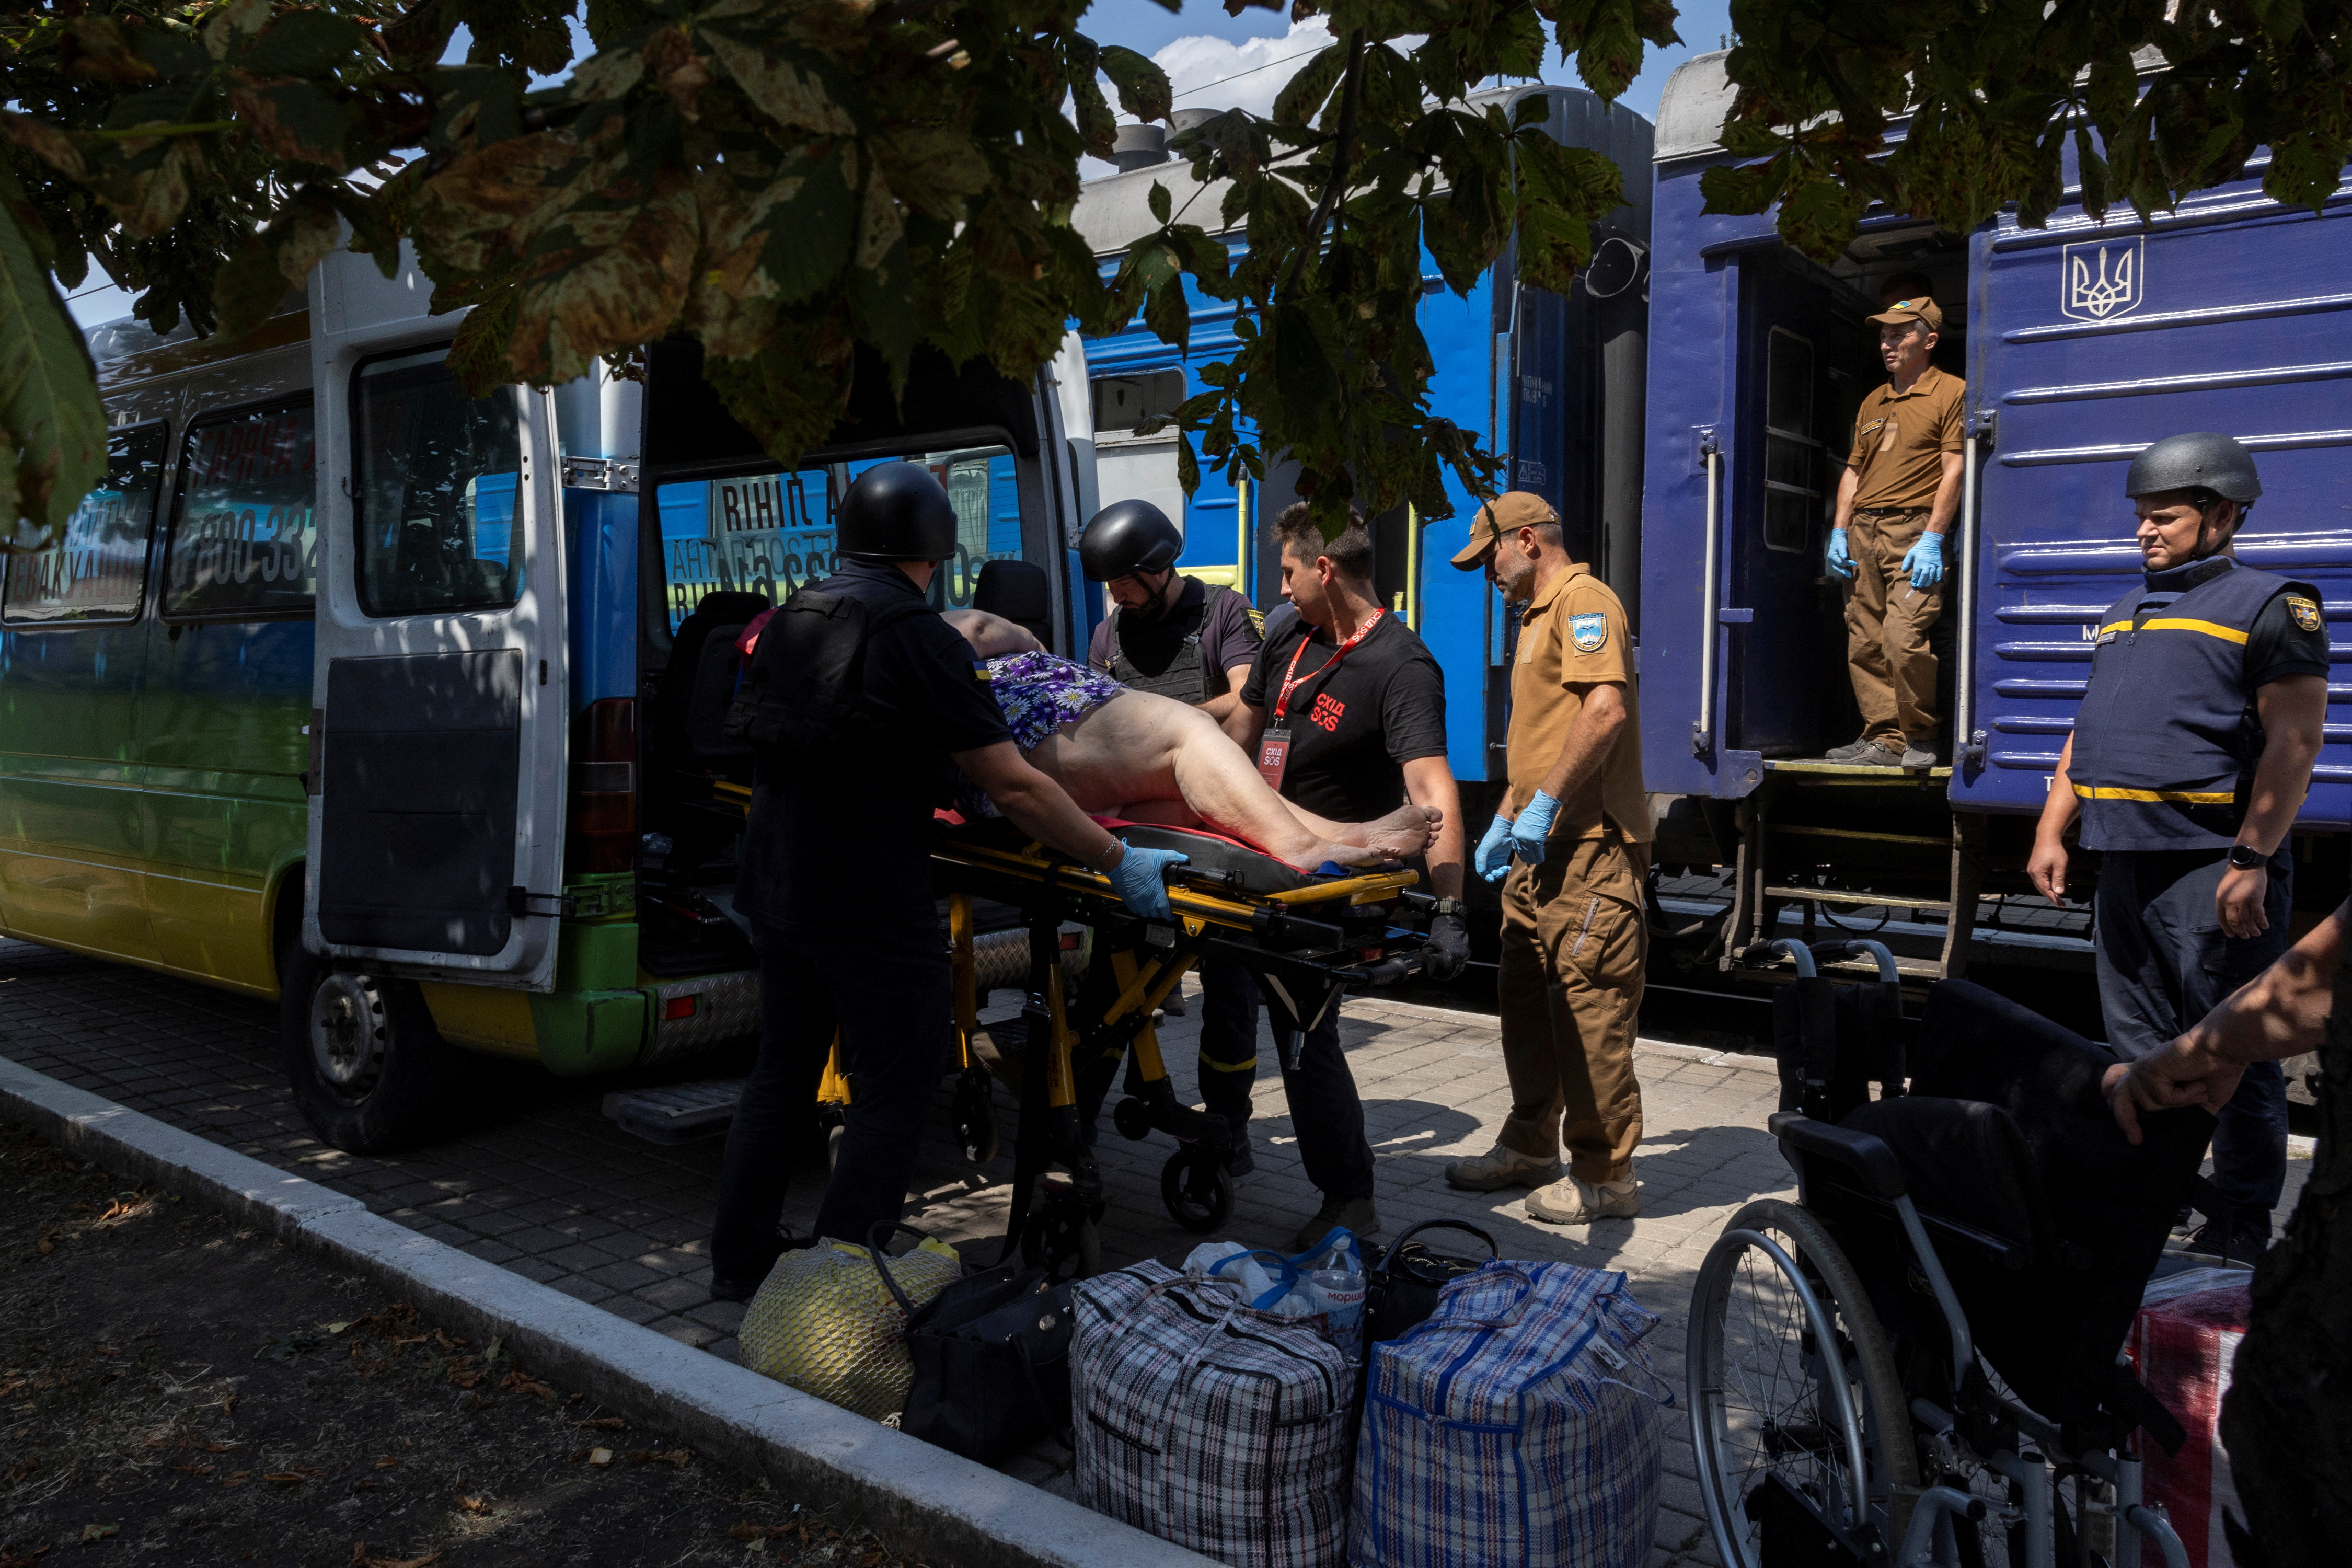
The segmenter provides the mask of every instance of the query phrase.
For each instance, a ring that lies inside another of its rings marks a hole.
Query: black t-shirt
[[[1011,739],[1002,710],[976,669],[971,645],[934,612],[903,619],[870,636],[864,673],[864,698],[907,742],[895,757],[855,756],[790,771],[761,769],[748,823],[735,904],[746,915],[779,925],[833,930],[926,930],[937,924],[929,855],[932,810],[944,796],[945,756]],[[920,597],[906,574],[894,566],[847,563],[821,587],[876,605]]]
[[[1446,752],[1444,685],[1440,668],[1421,639],[1397,615],[1389,614],[1334,668],[1328,663],[1337,641],[1294,616],[1267,621],[1267,637],[1243,692],[1243,702],[1266,710],[1268,727],[1290,659],[1311,633],[1311,642],[1297,658],[1300,683],[1291,696],[1286,724],[1292,742],[1281,793],[1307,809],[1339,821],[1364,822],[1393,811],[1407,800],[1402,763]]]
[[[2262,609],[2249,631],[2244,667],[2246,687],[2250,692],[2274,680],[2292,675],[2315,674],[2325,678],[2329,672],[2328,642],[2320,605],[2296,587],[2273,596]],[[2314,623],[2308,628],[2299,623],[2295,615],[2298,609]]]

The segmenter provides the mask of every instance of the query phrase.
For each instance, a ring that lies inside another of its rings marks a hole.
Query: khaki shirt
[[[1942,478],[1940,454],[1962,451],[1964,381],[1929,366],[1906,393],[1897,394],[1886,384],[1865,395],[1858,410],[1845,464],[1856,470],[1855,509],[1931,508]]]
[[[1584,704],[1574,686],[1622,682],[1629,721],[1596,775],[1562,801],[1553,834],[1579,840],[1602,837],[1605,819],[1629,842],[1648,843],[1652,834],[1643,776],[1637,690],[1625,612],[1617,595],[1582,563],[1570,565],[1537,594],[1523,614],[1511,679],[1512,710],[1507,740],[1508,806],[1514,814],[1526,806],[1559,755]]]

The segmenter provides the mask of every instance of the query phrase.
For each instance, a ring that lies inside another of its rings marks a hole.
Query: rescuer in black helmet
[[[2096,970],[2110,1044],[2134,1058],[2167,1046],[2285,951],[2293,864],[2286,841],[2310,784],[2326,705],[2328,648],[2319,597],[2312,585],[2238,563],[2231,551],[2247,510],[2263,491],[2252,455],[2231,437],[2198,432],[2158,440],[2133,461],[2123,487],[2135,504],[2145,579],[2098,619],[2089,684],[2057,767],[2029,862],[2029,876],[2053,902],[2063,899],[2068,860],[2063,834],[2080,816],[2082,847],[2101,852],[2093,924]],[[2274,1061],[2251,1067],[2214,1129],[2214,1184],[2237,1209],[2233,1227],[2212,1222],[2199,1235],[2203,1249],[2248,1258],[2268,1245],[2271,1214],[2283,1194],[2287,1119],[2284,1076]]]
[[[1078,542],[1081,569],[1088,581],[1104,584],[1108,605],[1089,642],[1087,662],[1133,689],[1151,691],[1202,708],[1221,721],[1230,713],[1261,645],[1261,619],[1240,593],[1173,570],[1184,546],[1181,531],[1160,507],[1139,498],[1114,501],[1095,513]],[[1253,983],[1227,958],[1211,957],[1200,966],[1203,990],[1218,992]],[[1237,1176],[1255,1168],[1245,1136],[1237,1127],[1228,1170]],[[1182,1012],[1181,994],[1171,994],[1169,1011]],[[1217,1065],[1203,1059],[1203,1072],[1214,1073]]]
[[[929,851],[933,808],[950,761],[991,798],[1004,817],[1055,849],[1108,876],[1138,916],[1172,919],[1162,873],[1182,855],[1121,844],[1020,756],[988,685],[975,679],[972,647],[935,612],[927,596],[938,563],[956,552],[957,519],[941,483],[919,464],[887,461],[861,474],[834,510],[840,571],[796,592],[762,628],[727,729],[753,746],[758,765],[736,891],[736,909],[751,921],[761,972],[761,1046],[728,1138],[712,1238],[712,1294],[727,1300],[750,1298],[783,1247],[776,1229],[794,1154],[815,1131],[815,1089],[837,1026],[856,1099],[816,1224],[816,1235],[864,1243],[875,1224],[896,1221],[950,1043],[951,997],[946,942],[934,901]]]
[[[1173,566],[1183,547],[1182,534],[1164,512],[1146,500],[1131,499],[1115,502],[1097,512],[1082,534],[1079,546],[1081,566],[1088,581],[1103,583],[1111,604],[1090,640],[1088,661],[1132,689],[1154,691],[1202,707],[1221,721],[1228,713],[1261,645],[1260,623],[1236,590],[1176,573]]]

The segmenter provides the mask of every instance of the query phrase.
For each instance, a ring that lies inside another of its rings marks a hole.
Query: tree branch
[[[1329,177],[1307,226],[1307,231],[1283,285],[1286,292],[1297,287],[1307,258],[1318,251],[1325,224],[1329,221],[1346,188],[1358,124],[1366,48],[1366,34],[1360,28],[1350,35],[1339,118],[1334,140],[1334,160]]]

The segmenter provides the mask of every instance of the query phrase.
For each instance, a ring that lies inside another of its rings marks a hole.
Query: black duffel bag
[[[1486,1260],[1466,1258],[1436,1250],[1412,1238],[1426,1230],[1447,1229],[1464,1232],[1485,1243],[1490,1258],[1499,1258],[1499,1248],[1488,1232],[1465,1222],[1440,1220],[1417,1223],[1400,1235],[1368,1273],[1365,1323],[1366,1365],[1370,1364],[1370,1345],[1398,1337],[1433,1315],[1444,1286],[1450,1280],[1477,1271]]]
[[[958,1280],[917,1310],[879,1264],[879,1246],[872,1248],[884,1283],[908,1316],[905,1335],[914,1369],[913,1384],[899,1422],[900,1430],[967,1458],[991,1463],[1051,1433],[1067,1446],[1071,1403],[1071,1283],[1051,1289],[1047,1269],[1001,1265]]]

